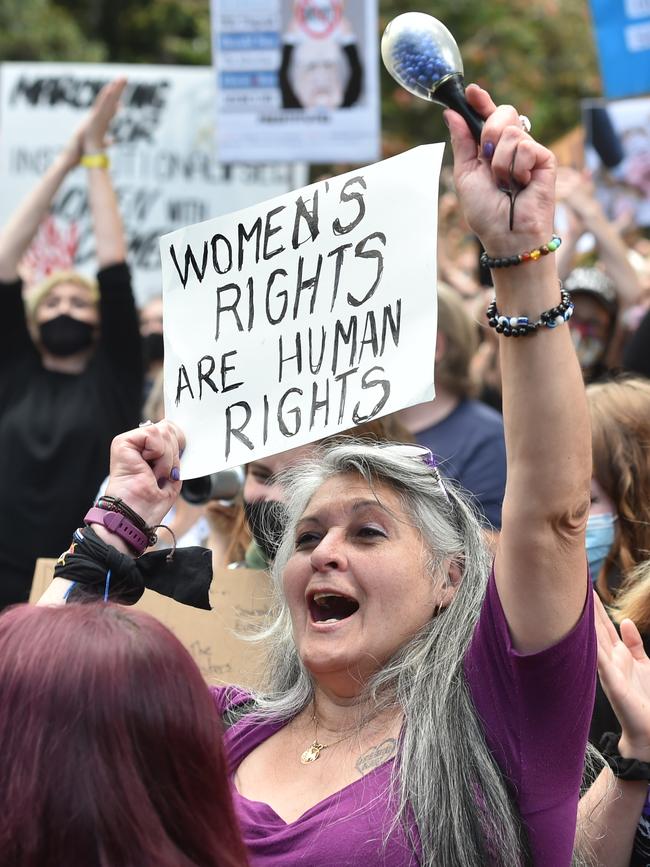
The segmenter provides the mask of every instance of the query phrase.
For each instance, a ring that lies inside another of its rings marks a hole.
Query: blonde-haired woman
[[[597,592],[606,604],[613,606],[612,613],[616,623],[630,617],[648,641],[650,632],[650,382],[640,378],[627,378],[592,385],[586,388],[591,418],[593,459],[592,500],[586,538],[587,552],[592,576]],[[590,738],[597,745],[603,732],[619,730],[614,714],[599,686]]]
[[[124,233],[104,151],[107,131],[127,82],[122,78],[103,87],[86,119],[0,233],[0,295],[3,313],[3,338],[0,342],[0,515],[0,607],[27,599],[36,556],[56,556],[66,544],[69,528],[88,507],[108,468],[107,449],[113,435],[138,423],[142,384],[139,333],[126,256]],[[87,168],[88,192],[99,269],[97,282],[70,270],[55,272],[24,295],[18,267],[64,179],[80,163]]]
[[[592,507],[587,539],[591,570],[599,594],[606,603],[612,602],[621,584],[637,565],[650,557],[650,381],[639,378],[628,378],[589,386],[587,390],[591,418],[593,458]],[[596,532],[593,527],[602,528]]]

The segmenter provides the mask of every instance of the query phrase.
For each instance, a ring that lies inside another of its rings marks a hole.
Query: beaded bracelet
[[[530,261],[536,261],[541,257],[557,250],[561,244],[561,238],[554,234],[549,242],[533,250],[506,257],[489,257],[485,251],[480,255],[480,265],[491,269],[514,266]]]
[[[560,304],[541,313],[537,321],[531,322],[527,316],[510,316],[499,314],[495,297],[486,310],[486,315],[489,325],[505,337],[513,336],[514,337],[523,336],[534,333],[539,327],[554,328],[570,319],[573,313],[574,306],[569,293],[561,288],[561,300]]]

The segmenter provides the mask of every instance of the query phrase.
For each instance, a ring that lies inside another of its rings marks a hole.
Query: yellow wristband
[[[81,157],[80,164],[87,168],[98,168],[107,169],[110,165],[110,160],[106,153],[96,153],[92,154],[85,154]]]

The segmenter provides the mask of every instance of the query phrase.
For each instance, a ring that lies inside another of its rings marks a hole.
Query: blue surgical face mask
[[[586,531],[586,550],[592,579],[595,583],[606,558],[614,542],[615,536],[615,523],[618,517],[611,513],[604,513],[589,516]]]

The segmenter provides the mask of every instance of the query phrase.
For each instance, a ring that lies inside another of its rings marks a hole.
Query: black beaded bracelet
[[[491,257],[484,251],[480,257],[480,264],[485,267],[492,269],[515,266],[530,261],[536,261],[543,256],[556,251],[562,243],[560,237],[554,234],[550,241],[533,250],[510,256],[500,257]]]
[[[513,337],[524,336],[534,333],[538,328],[543,327],[552,329],[568,321],[573,313],[574,306],[569,293],[561,288],[561,301],[559,305],[542,312],[537,320],[532,322],[525,316],[508,316],[499,313],[495,297],[486,310],[486,315],[489,325],[505,337]]]
[[[639,781],[650,782],[650,763],[631,758],[623,758],[618,752],[618,746],[621,735],[610,732],[606,732],[600,739],[600,750],[612,773],[619,779],[630,781]]]

